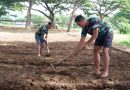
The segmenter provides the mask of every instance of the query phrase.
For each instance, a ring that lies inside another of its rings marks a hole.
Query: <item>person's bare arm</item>
[[[90,39],[86,42],[86,46],[87,44],[88,46],[96,39],[98,35],[98,30],[100,29],[96,28],[97,29],[93,30],[93,34]]]
[[[48,42],[47,43],[48,35],[46,33],[44,36],[46,42],[46,46]]]
[[[46,33],[44,37],[45,38],[46,38],[47,40],[48,36]]]
[[[76,46],[73,50],[68,56],[63,59],[62,60],[62,61],[66,59],[75,54],[85,47],[87,47],[88,47],[90,43],[91,43],[95,40],[98,35],[98,28],[94,30],[93,29],[93,34],[90,39],[86,42],[85,41],[86,36],[85,38],[84,36],[80,38],[80,40]],[[88,46],[86,46],[86,45],[87,45]]]
[[[76,46],[73,50],[71,54],[75,54],[76,53],[84,47],[85,43],[85,37],[81,37],[80,40]]]

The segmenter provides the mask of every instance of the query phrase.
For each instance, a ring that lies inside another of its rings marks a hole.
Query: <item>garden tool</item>
[[[48,45],[47,39],[46,38],[45,42],[47,50],[47,52],[46,56],[49,57],[51,56],[50,51]]]
[[[62,63],[70,57],[77,54],[77,52],[78,54],[80,50],[81,51],[84,47],[82,47],[82,48],[75,52],[66,56],[66,57],[56,62],[52,63],[50,63],[51,66],[54,71],[56,72],[56,66],[60,65]],[[85,47],[87,49],[88,46]]]

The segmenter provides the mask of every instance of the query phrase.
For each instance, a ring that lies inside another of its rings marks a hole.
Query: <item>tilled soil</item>
[[[67,42],[55,42],[49,43],[50,53],[51,51],[51,56],[46,58],[47,50],[45,49],[44,53],[41,58],[37,56],[37,48],[36,43],[16,42],[0,42],[0,90],[89,90],[87,89],[93,90],[97,89],[102,90],[129,90],[130,88],[130,54],[113,48],[110,49],[110,55],[111,59],[110,68],[110,75],[106,78],[97,78],[94,73],[93,48],[91,47],[85,50],[81,51],[76,55],[69,58],[61,64],[57,66],[56,71],[55,73],[49,64],[57,61],[63,58],[68,55],[70,51],[74,48],[77,42],[69,42],[65,41]],[[103,70],[103,61],[101,64],[101,70]],[[102,57],[102,51],[101,53],[101,59]]]

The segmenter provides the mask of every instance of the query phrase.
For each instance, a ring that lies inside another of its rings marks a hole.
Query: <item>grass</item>
[[[122,45],[125,45],[129,47],[130,47],[130,40],[124,40],[126,41],[122,41],[118,44]]]
[[[130,34],[115,34],[114,37],[114,43],[118,44],[119,45],[124,45],[130,47],[130,36],[129,38]]]

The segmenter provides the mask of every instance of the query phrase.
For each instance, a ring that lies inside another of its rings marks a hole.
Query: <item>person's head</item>
[[[86,21],[85,19],[82,15],[78,15],[77,17],[76,15],[75,21],[77,24],[78,25],[83,28],[84,27],[88,25],[87,19]]]
[[[47,26],[49,27],[47,28],[51,28],[55,26],[54,25],[52,22],[48,22]]]

